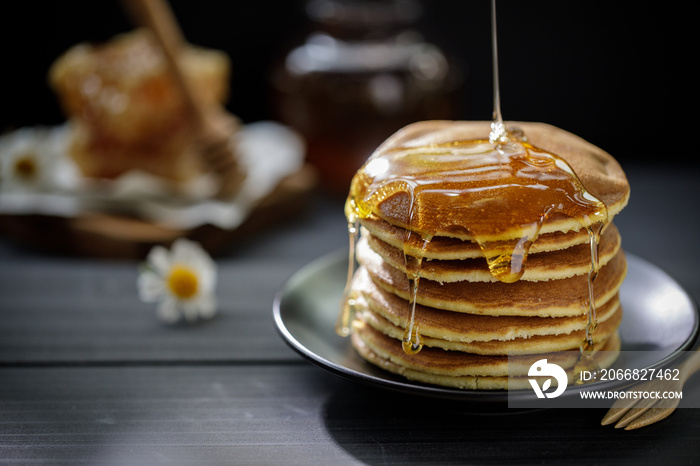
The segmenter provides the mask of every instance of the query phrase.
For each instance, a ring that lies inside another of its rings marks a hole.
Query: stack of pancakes
[[[573,170],[572,177],[582,186],[582,202],[603,207],[596,214],[573,216],[561,203],[541,217],[534,234],[515,221],[492,218],[488,206],[479,215],[480,231],[461,223],[459,201],[466,188],[458,183],[435,184],[419,199],[417,188],[428,182],[420,176],[440,177],[434,164],[427,170],[385,178],[372,172],[381,164],[371,162],[384,158],[393,163],[395,154],[408,154],[480,140],[489,143],[490,122],[431,121],[415,123],[398,132],[381,145],[355,177],[346,208],[348,219],[361,225],[355,251],[358,267],[350,276],[345,298],[353,316],[352,344],[362,357],[378,366],[416,381],[466,389],[530,388],[526,377],[531,364],[544,357],[571,371],[580,359],[579,350],[586,341],[604,358],[596,362],[602,367],[611,364],[620,346],[617,330],[623,315],[618,294],[627,270],[619,233],[611,220],[626,206],[630,188],[620,165],[607,153],[572,134],[552,126],[536,123],[514,123],[529,147],[542,150],[565,162],[556,166]],[[504,280],[497,277],[486,261],[493,244],[513,245],[512,257],[520,246],[523,266],[519,274]],[[470,180],[469,191],[480,191],[479,178]],[[410,351],[405,349],[405,339],[421,341]],[[446,169],[445,180],[451,180],[453,167]],[[432,221],[439,217],[454,217],[445,221]],[[483,174],[485,188],[490,175]]]

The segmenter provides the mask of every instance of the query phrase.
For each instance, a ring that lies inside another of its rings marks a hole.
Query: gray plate
[[[469,401],[506,401],[509,396],[506,391],[483,391],[454,389],[429,385],[411,381],[382,370],[366,362],[355,353],[348,339],[338,336],[334,329],[347,272],[347,252],[339,251],[315,260],[294,274],[276,296],[273,308],[275,323],[283,339],[295,350],[310,361],[331,372],[352,380],[394,390],[422,395]],[[617,367],[657,367],[668,363],[683,351],[691,349],[698,335],[699,322],[697,306],[687,292],[666,273],[654,265],[631,254],[627,254],[628,274],[620,292],[621,301],[625,312],[620,329],[623,353],[616,363]],[[533,397],[533,391],[521,390],[523,399]],[[601,382],[586,385],[586,387],[609,388]],[[567,389],[567,394],[573,394],[576,390]],[[636,357],[646,359],[634,361]]]

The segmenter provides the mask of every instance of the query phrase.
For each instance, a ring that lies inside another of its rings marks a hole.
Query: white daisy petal
[[[146,302],[154,302],[161,298],[165,293],[165,285],[163,279],[159,276],[152,272],[146,271],[141,274],[138,278],[137,285],[140,299]]]
[[[207,270],[216,271],[217,268],[216,263],[203,249],[201,249],[200,256],[201,266]]]
[[[165,275],[171,266],[171,260],[168,252],[164,247],[160,246],[155,246],[149,253],[146,260],[155,270],[158,274]]]
[[[200,285],[200,289],[202,294],[209,294],[213,293],[216,284],[217,272],[215,268],[202,268],[199,273]]]
[[[181,238],[179,238],[173,243],[172,252],[173,261],[194,266],[198,261],[203,251],[198,246],[196,243]]]
[[[160,319],[164,321],[169,323],[173,323],[180,319],[180,313],[178,309],[177,301],[169,297],[165,297],[159,304],[157,310],[157,314]]]

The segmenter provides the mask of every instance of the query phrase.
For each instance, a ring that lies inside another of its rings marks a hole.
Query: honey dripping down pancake
[[[376,232],[378,224],[386,232],[402,232],[403,270],[409,283],[408,301],[409,313],[402,340],[406,354],[420,353],[423,344],[416,320],[416,298],[419,292],[424,260],[431,259],[431,243],[460,242],[476,246],[459,249],[470,250],[468,257],[474,258],[474,249],[485,259],[491,280],[508,284],[520,281],[526,273],[529,253],[557,249],[555,238],[566,238],[565,249],[585,241],[589,244],[590,265],[587,269],[589,295],[586,300],[588,322],[581,350],[591,350],[597,321],[593,284],[600,267],[598,248],[601,237],[613,218],[627,203],[629,188],[624,172],[609,154],[570,133],[546,124],[520,122],[504,136],[493,137],[491,122],[425,121],[406,126],[383,143],[359,170],[353,179],[345,207],[350,239],[348,279],[336,330],[342,336],[352,332],[355,298],[351,285],[355,269],[355,248],[361,224]],[[540,233],[550,244],[537,248]]]

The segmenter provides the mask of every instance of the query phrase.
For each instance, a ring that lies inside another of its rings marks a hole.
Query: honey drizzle
[[[588,351],[593,349],[593,333],[596,329],[598,324],[594,292],[594,282],[600,270],[599,255],[599,245],[601,233],[604,225],[600,223],[595,227],[587,227],[591,252],[591,268],[588,274],[589,306],[588,319],[586,329],[586,339],[584,343],[583,351]]]
[[[419,332],[419,326],[415,319],[416,307],[424,253],[431,239],[413,233],[410,228],[406,230],[404,241],[404,259],[406,266],[406,273],[409,285],[409,304],[410,308],[409,319],[402,340],[402,347],[407,354],[416,354],[422,349],[423,345],[422,339]],[[419,236],[421,244],[420,250],[422,252],[417,256],[409,254],[411,244],[415,236]]]
[[[335,325],[336,333],[341,336],[346,337],[352,333],[352,328],[355,312],[356,301],[357,297],[352,293],[352,282],[356,269],[355,248],[357,243],[359,228],[359,222],[356,213],[350,209],[346,208],[346,215],[348,223],[349,245],[348,266],[346,282],[342,299],[340,305],[340,312]]]
[[[506,127],[503,122],[500,101],[500,85],[498,59],[497,32],[496,7],[496,0],[491,0],[491,28],[492,50],[492,65],[493,87],[493,104],[494,108],[490,134],[489,138],[492,143],[508,141],[508,132]]]
[[[587,320],[585,331],[585,338],[580,347],[579,352],[579,358],[574,368],[574,384],[579,385],[585,383],[581,377],[583,371],[594,373],[598,373],[601,369],[593,357],[594,345],[593,334],[597,328],[598,324],[594,290],[594,283],[600,269],[599,256],[599,248],[600,238],[605,227],[606,223],[600,222],[594,226],[587,228],[591,253],[591,267],[588,274],[588,292],[589,290]]]

